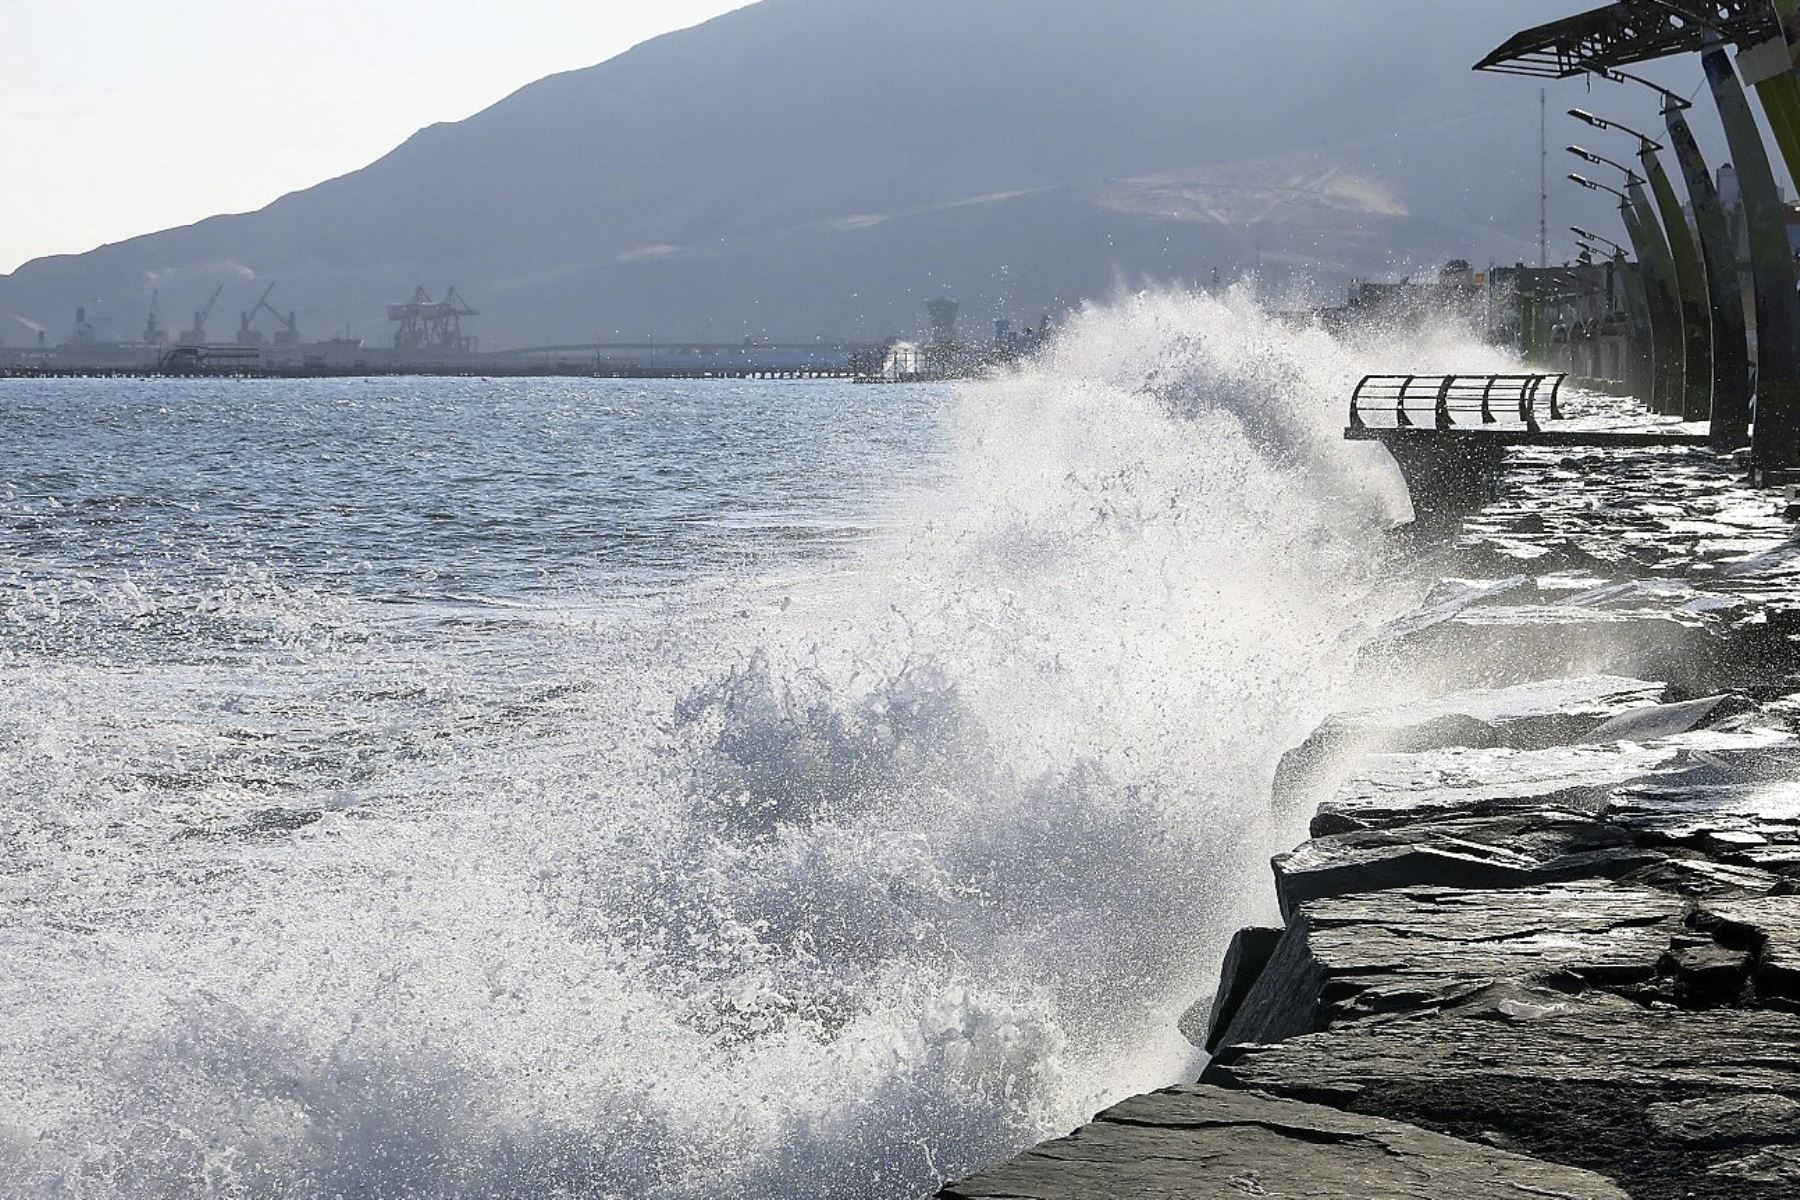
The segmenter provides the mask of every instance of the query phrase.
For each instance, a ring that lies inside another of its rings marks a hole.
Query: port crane
[[[474,352],[476,339],[461,332],[461,318],[479,316],[452,286],[441,302],[434,302],[422,286],[417,288],[410,302],[388,306],[389,320],[397,324],[393,344],[396,349],[456,354]]]
[[[167,336],[167,331],[160,326],[159,311],[159,290],[154,290],[143,336],[145,344],[151,346],[158,346],[163,344]]]
[[[264,290],[252,307],[241,314],[237,342],[244,346],[263,345],[264,335],[252,326],[262,312],[267,311],[280,327],[274,335],[273,344],[279,347],[299,346],[300,342],[296,312],[290,311],[284,315],[267,301],[275,285],[272,281]]]
[[[244,346],[260,345],[264,339],[262,333],[252,328],[252,323],[266,304],[267,298],[275,285],[271,281],[250,309],[241,312],[237,343]]]
[[[259,307],[269,312],[281,327],[274,336],[274,343],[278,346],[296,346],[300,344],[297,322],[297,313],[291,309],[285,316],[267,303],[267,293],[259,303]],[[253,320],[256,314],[254,309],[252,315]]]
[[[215,289],[204,308],[196,312],[193,327],[182,334],[181,342],[185,345],[198,346],[207,344],[206,323],[210,317],[223,291],[222,283]]]

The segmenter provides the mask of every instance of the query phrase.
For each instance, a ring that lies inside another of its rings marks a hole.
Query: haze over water
[[[1349,384],[1391,356],[1271,322],[1243,298],[1144,296],[1077,317],[1050,356],[1017,379],[941,387],[571,381],[6,382],[0,395],[0,1194],[97,1197],[905,1197],[1076,1123],[1107,1102],[1193,1069],[1174,1020],[1212,987],[1219,949],[1263,888],[1269,774],[1278,755],[1342,697],[1362,633],[1409,598],[1377,578],[1382,529],[1404,508],[1391,470],[1338,439]],[[1409,347],[1411,369],[1475,369],[1489,353],[1448,340]]]

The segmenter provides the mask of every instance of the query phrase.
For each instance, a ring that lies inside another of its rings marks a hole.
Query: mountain
[[[1451,257],[1506,261],[1536,256],[1537,94],[1522,82],[1470,74],[1469,64],[1515,29],[1560,13],[1567,4],[1528,0],[1497,6],[1418,0],[767,0],[588,68],[543,79],[465,121],[428,127],[372,165],[241,215],[222,216],[76,255],[39,259],[0,279],[0,324],[18,345],[25,321],[68,330],[78,303],[122,330],[139,329],[152,289],[160,291],[167,324],[228,285],[212,330],[219,337],[267,280],[310,337],[334,328],[385,343],[385,304],[453,283],[484,314],[469,325],[489,348],[606,340],[873,337],[916,330],[927,297],[955,296],[972,322],[1006,314],[1022,320],[1147,279],[1197,281],[1257,264],[1274,277],[1303,266],[1327,279],[1425,267]]]

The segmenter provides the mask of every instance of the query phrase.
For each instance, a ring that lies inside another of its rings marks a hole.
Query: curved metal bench
[[[1368,375],[1357,386],[1350,401],[1350,428],[1367,429],[1364,412],[1391,411],[1397,428],[1416,427],[1408,405],[1416,412],[1428,404],[1437,430],[1446,431],[1457,427],[1456,415],[1474,415],[1480,425],[1501,423],[1494,411],[1517,412],[1517,421],[1532,433],[1539,432],[1538,407],[1543,402],[1550,420],[1562,420],[1559,398],[1566,374],[1493,374],[1485,375]]]

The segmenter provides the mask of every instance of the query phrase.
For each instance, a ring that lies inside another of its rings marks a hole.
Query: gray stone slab
[[[1650,742],[1615,742],[1529,750],[1452,748],[1415,753],[1370,756],[1319,809],[1312,823],[1313,836],[1526,810],[1552,809],[1598,816],[1616,790],[1628,785],[1721,783],[1761,777],[1783,765],[1800,766],[1800,745],[1790,733],[1777,729],[1719,730],[1700,730]]]
[[[1497,580],[1459,580],[1440,583],[1417,611],[1388,623],[1376,637],[1376,643],[1395,643],[1455,618],[1468,610],[1527,587],[1531,580],[1524,573]]]
[[[1304,1200],[1627,1200],[1624,1192],[1601,1176],[1400,1124],[1309,1105],[1202,1086],[1178,1088],[1125,1101],[1068,1138],[1053,1141],[938,1194],[944,1200],[1235,1200],[1259,1196]]]
[[[1415,1123],[1461,1136],[1479,1136],[1535,1156],[1605,1172],[1638,1200],[1791,1200],[1800,1127],[1793,1118],[1800,1096],[1800,1018],[1782,1012],[1647,1010],[1603,996],[1573,999],[1510,1018],[1488,1011],[1349,1025],[1276,1044],[1224,1050],[1209,1066],[1205,1080]]]
[[[1651,866],[1622,877],[1626,882],[1696,898],[1767,895],[1792,885],[1783,876],[1762,869],[1730,863],[1719,863],[1709,859],[1670,856]]]
[[[1639,578],[1608,583],[1561,600],[1559,607],[1584,613],[1599,612],[1626,613],[1637,615],[1667,614],[1683,620],[1712,618],[1745,613],[1752,605],[1742,596],[1734,593],[1709,590],[1680,577]]]
[[[1765,522],[1732,523],[1695,511],[1680,499],[1658,505],[1643,496],[1616,495],[1611,504],[1560,513],[1542,507],[1530,514],[1531,530],[1520,533],[1522,517],[1475,521],[1456,545],[1459,560],[1474,572],[1524,568],[1530,575],[1445,582],[1416,613],[1389,624],[1365,651],[1370,659],[1432,674],[1447,687],[1502,684],[1537,677],[1605,672],[1669,681],[1690,694],[1703,694],[1795,674],[1800,667],[1794,644],[1769,599],[1791,597],[1790,556],[1771,552],[1792,530],[1771,539]],[[1572,573],[1608,578],[1571,595],[1556,580]]]
[[[1498,985],[1628,989],[1643,986],[1672,971],[1665,959],[1684,929],[1685,903],[1680,896],[1613,884],[1587,881],[1496,891],[1466,891],[1448,888],[1408,888],[1316,901],[1298,910],[1269,963],[1219,1043],[1222,1047],[1292,1038],[1343,1023],[1450,1008]]]
[[[1215,1049],[1244,1000],[1249,995],[1281,940],[1285,930],[1278,928],[1248,927],[1233,936],[1222,965],[1220,982],[1214,996],[1193,1006],[1180,1020],[1182,1034],[1196,1047],[1210,1052]]]
[[[1695,924],[1710,931],[1715,939],[1726,945],[1741,947],[1752,956],[1754,981],[1759,1001],[1781,1000],[1800,1004],[1800,895],[1708,900],[1699,905]]]
[[[1272,861],[1282,916],[1290,919],[1300,904],[1327,897],[1424,885],[1478,889],[1510,888],[1577,879],[1616,879],[1662,862],[1664,855],[1637,847],[1630,832],[1601,820],[1552,811],[1514,813],[1496,817],[1459,819],[1393,829],[1372,829],[1316,838]]]
[[[1759,577],[1789,581],[1800,579],[1800,538],[1790,538],[1774,546],[1726,558],[1721,563],[1721,574],[1733,578]]]
[[[1767,1195],[1791,1197],[1800,1194],[1800,1149],[1790,1146],[1759,1148],[1709,1163],[1706,1169],[1712,1179],[1723,1180],[1728,1188],[1735,1182],[1747,1185],[1729,1194],[1745,1196]]]
[[[1686,702],[1648,706],[1628,711],[1608,720],[1588,733],[1584,740],[1596,743],[1619,741],[1654,741],[1686,733],[1707,725],[1739,708],[1732,695],[1726,693]]]
[[[1510,731],[1524,725],[1528,730],[1537,722],[1596,723],[1643,706],[1660,703],[1667,689],[1665,684],[1616,675],[1591,675],[1533,680],[1501,688],[1466,690],[1389,710],[1380,710],[1392,724],[1407,713],[1463,714]],[[1535,740],[1529,732],[1523,737]]]
[[[1765,641],[1754,632],[1685,609],[1684,605],[1647,605],[1631,608],[1585,608],[1559,604],[1539,605],[1475,605],[1421,629],[1368,646],[1364,658],[1430,675],[1446,687],[1496,686],[1559,674],[1607,673],[1665,680],[1690,693],[1710,693],[1751,681],[1766,658]]]
[[[1615,790],[1606,803],[1606,820],[1628,830],[1646,845],[1668,844],[1689,848],[1720,862],[1800,877],[1800,778],[1765,778],[1795,773],[1791,759],[1786,753],[1695,761],[1686,772],[1666,772],[1663,778],[1635,783]]]
[[[1300,746],[1284,755],[1276,775],[1274,795],[1278,812],[1323,799],[1353,768],[1356,762],[1370,753],[1412,753],[1450,747],[1526,749],[1568,744],[1580,740],[1612,717],[1658,704],[1666,693],[1666,685],[1626,677],[1604,675],[1538,680],[1504,688],[1468,690],[1363,710],[1333,714]]]

